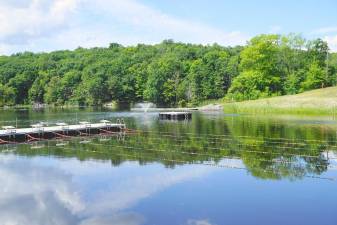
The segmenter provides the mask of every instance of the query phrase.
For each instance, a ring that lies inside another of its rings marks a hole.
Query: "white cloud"
[[[209,221],[204,219],[202,220],[197,220],[191,219],[187,221],[187,225],[212,225]]]
[[[80,0],[63,0],[53,1],[33,0],[21,7],[16,4],[0,3],[0,42],[9,44],[16,43],[23,44],[28,43],[33,39],[38,37],[51,35],[56,31],[67,27],[66,19],[74,12]]]
[[[269,33],[273,34],[278,33],[282,30],[282,27],[277,25],[273,25],[275,26],[271,26],[269,29]]]
[[[103,217],[96,217],[87,219],[81,222],[79,225],[140,225],[144,223],[144,219],[143,216],[140,215],[135,213],[129,213],[127,214],[119,214]]]
[[[4,184],[0,190],[0,202],[13,194],[23,196],[32,194],[36,197],[34,193],[38,194],[42,192],[48,192],[52,189],[54,194],[73,212],[79,211],[83,209],[83,204],[80,199],[78,193],[69,186],[70,181],[71,177],[53,168],[46,168],[34,166],[33,164],[25,161],[22,162],[22,166],[17,164],[15,157],[8,156],[0,158],[0,163],[1,167],[0,174],[0,183]],[[30,185],[30,188],[26,188],[27,179],[33,184],[36,183],[36,185]]]
[[[337,52],[337,26],[331,26],[327,27],[322,27],[313,31],[308,34],[313,35],[316,37],[319,37],[323,39],[323,40],[327,42],[329,47],[332,52]]]
[[[215,167],[199,166],[180,166],[173,170],[156,165],[150,165],[140,168],[137,163],[126,163],[118,167],[113,167],[108,163],[90,161],[80,162],[75,159],[67,159],[63,160],[42,158],[23,158],[11,155],[0,155],[0,208],[0,220],[3,225],[21,224],[42,225],[46,224],[69,225],[73,224],[86,225],[106,224],[127,225],[138,225],[143,224],[145,220],[144,216],[130,211],[132,207],[144,199],[181,182],[201,177],[215,171]],[[199,222],[195,225],[207,225]]]
[[[330,33],[337,32],[337,26],[332,26],[330,27],[324,27],[317,29],[312,32],[314,34],[325,34]]]
[[[22,159],[12,156],[2,156],[0,158],[0,183],[2,184],[0,190],[0,218],[1,224],[28,224],[35,225],[52,224],[69,225],[73,224],[77,219],[74,215],[83,209],[84,205],[79,195],[76,190],[72,185],[71,176],[55,168],[47,166],[36,165],[28,160]]]
[[[154,170],[145,175],[132,175],[125,178],[117,184],[112,185],[110,190],[101,193],[101,195],[97,195],[95,200],[92,204],[86,213],[86,214],[97,213],[108,210],[114,212],[129,208],[133,206],[141,200],[151,196],[165,189],[178,183],[196,178],[202,177],[214,171],[216,168],[201,166],[197,167],[192,170],[187,166],[174,170],[164,170],[158,171]]]
[[[116,0],[98,0],[95,2],[96,10],[100,11],[102,10],[111,15],[120,22],[130,25],[136,31],[141,28],[146,34],[146,36],[151,37],[155,41],[159,41],[166,38],[172,38],[181,41],[199,43],[207,44],[216,42],[220,44],[228,45],[243,44],[248,38],[238,31],[224,32],[223,30],[206,25],[207,24],[198,23],[184,19],[179,18],[166,14],[162,12],[139,3],[133,0],[126,0],[122,1]]]
[[[183,18],[178,18],[155,9],[141,3],[135,0],[99,0],[95,1],[87,0],[18,0],[11,2],[0,2],[0,53],[8,54],[18,51],[49,51],[59,49],[73,49],[79,46],[87,47],[102,46],[106,46],[111,42],[117,42],[127,45],[132,45],[138,43],[156,43],[169,38],[179,41],[195,43],[210,44],[216,42],[223,45],[231,45],[244,44],[248,37],[244,34],[238,31],[226,31],[222,28],[216,28],[203,23],[199,23]]]
[[[328,43],[329,47],[332,52],[337,52],[337,33],[336,35],[326,36],[322,39],[324,40]]]

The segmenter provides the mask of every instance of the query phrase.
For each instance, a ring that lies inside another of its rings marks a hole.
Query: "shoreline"
[[[337,107],[326,108],[318,107],[317,108],[311,107],[304,107],[298,106],[290,107],[264,106],[247,106],[243,104],[237,103],[227,103],[225,104],[224,105],[224,112],[227,113],[243,113],[256,114],[260,114],[267,115],[265,114],[277,115],[281,114],[292,115],[306,115],[311,116],[309,115],[316,116],[322,115],[333,116],[337,116]]]
[[[283,114],[290,115],[300,115],[317,116],[322,115],[333,116],[337,117],[337,106],[333,107],[309,107],[295,106],[287,107],[271,105],[257,104],[252,104],[253,101],[245,101],[243,102],[224,103],[218,104],[211,104],[195,107],[189,107],[185,108],[181,107],[173,108],[151,108],[147,109],[139,108],[130,108],[130,112],[155,112],[176,111],[180,112],[185,111],[191,112],[195,111],[206,112],[222,112],[227,113],[250,114],[255,115],[259,114],[268,115],[266,114],[275,115]],[[91,108],[102,108],[111,109],[110,107],[102,106],[78,106],[74,105],[60,106],[47,105],[47,106],[35,108],[31,105],[18,105],[16,106],[12,106],[0,107],[0,110],[28,110],[61,109],[69,109],[74,108],[78,109]]]

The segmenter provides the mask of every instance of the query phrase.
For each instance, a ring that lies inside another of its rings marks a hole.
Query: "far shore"
[[[130,108],[131,111],[140,112],[148,111],[146,112],[176,111],[219,111],[227,113],[252,114],[256,115],[261,114],[265,115],[267,114],[312,115],[328,115],[337,116],[337,87],[330,87],[304,92],[299,94],[280,96],[262,99],[238,102],[227,102],[223,99],[206,101],[201,106],[195,107],[173,107],[167,108],[151,107],[147,108],[140,107]],[[37,104],[33,105],[21,105],[0,107],[3,109],[33,109],[56,108],[85,108],[89,106],[70,105],[72,104],[62,106],[42,104]],[[107,104],[100,106],[92,106],[95,107],[100,107],[114,109],[118,109],[117,104]]]

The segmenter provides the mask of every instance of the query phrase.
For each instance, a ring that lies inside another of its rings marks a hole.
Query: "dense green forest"
[[[257,99],[263,97],[297,93],[307,90],[336,85],[337,67],[337,54],[329,52],[327,43],[320,39],[307,41],[294,33],[286,36],[276,35],[260,35],[251,39],[246,46],[224,47],[216,44],[204,46],[192,44],[176,43],[171,40],[166,40],[159,44],[153,45],[140,44],[132,47],[125,47],[116,43],[111,44],[106,48],[93,48],[89,49],[79,48],[73,51],[59,51],[48,53],[19,53],[9,56],[0,56],[0,106],[22,104],[43,103],[61,105],[67,104],[86,105],[99,105],[113,101],[120,103],[129,103],[143,101],[148,101],[167,106],[176,106],[195,105],[205,100],[212,99],[227,98],[233,100]]]

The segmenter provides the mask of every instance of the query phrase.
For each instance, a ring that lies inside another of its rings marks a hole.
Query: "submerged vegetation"
[[[208,46],[178,43],[168,40],[156,45],[146,45],[142,44],[132,47],[126,47],[113,43],[107,48],[95,48],[89,49],[79,48],[73,51],[59,51],[48,53],[32,53],[28,52],[15,54],[11,56],[0,56],[0,106],[11,105],[41,103],[60,105],[100,105],[108,102],[127,103],[142,101],[151,101],[158,105],[175,106],[197,105],[201,102],[213,99],[225,98],[237,101],[289,94],[294,94],[313,89],[336,85],[337,61],[337,55],[328,53],[328,44],[320,39],[307,41],[297,35],[292,34],[287,36],[273,35],[260,35],[252,39],[246,46],[228,47],[223,47],[216,44]]]

